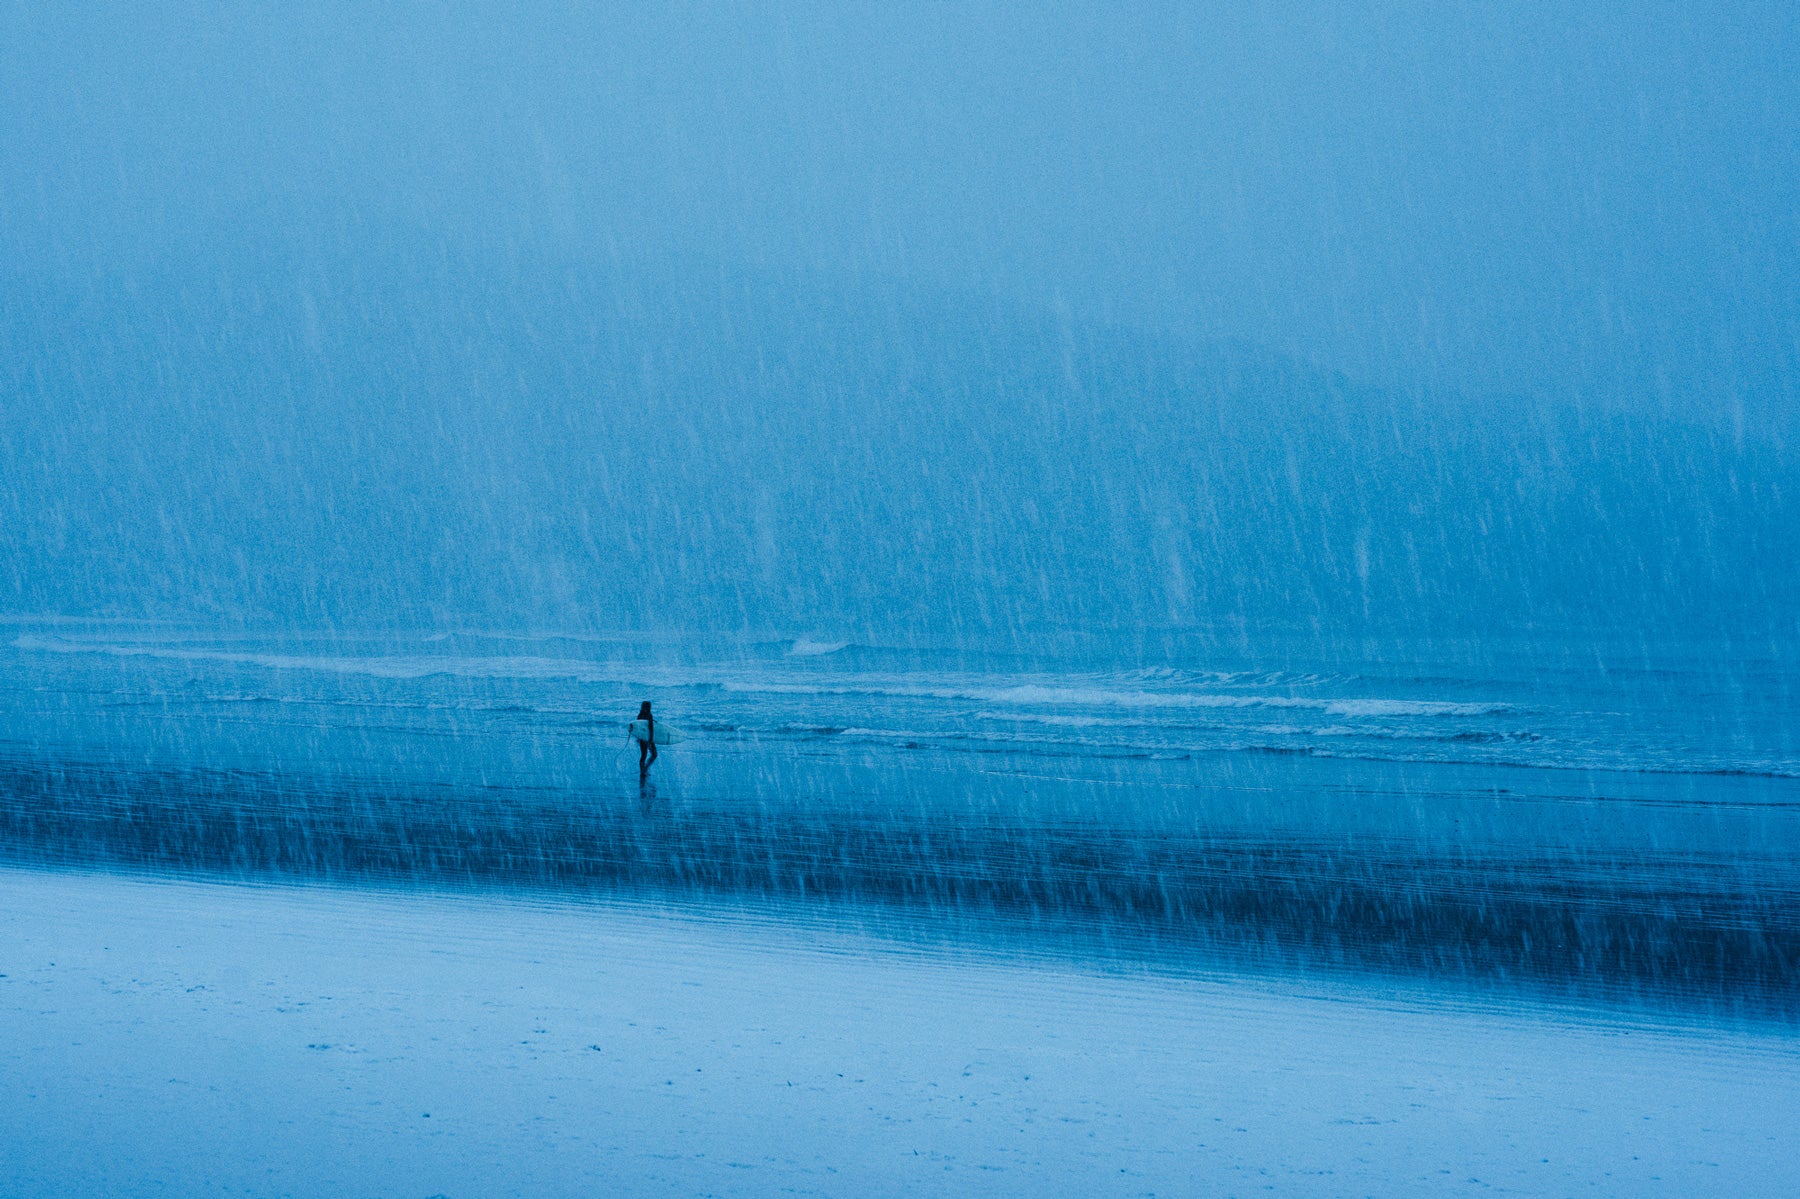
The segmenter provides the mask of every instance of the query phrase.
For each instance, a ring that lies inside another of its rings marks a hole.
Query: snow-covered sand
[[[1800,1040],[1782,1029],[1708,1026],[1538,1007],[1481,1005],[1346,981],[1126,976],[982,953],[921,950],[853,930],[722,909],[669,910],[621,903],[555,904],[445,893],[243,886],[6,869],[0,871],[0,1163],[8,1196],[181,1194],[448,1196],[654,1194],[1572,1195],[1790,1195],[1800,1174]]]

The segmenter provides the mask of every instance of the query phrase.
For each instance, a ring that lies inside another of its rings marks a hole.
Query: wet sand
[[[0,1151],[13,1195],[966,1194],[1787,1194],[1800,1162],[1789,1133],[1800,1118],[1800,1044],[1786,1027],[1464,998],[1445,988],[1267,974],[1178,978],[897,941],[837,916],[805,923],[776,907],[565,901],[439,891],[243,885],[0,869]]]

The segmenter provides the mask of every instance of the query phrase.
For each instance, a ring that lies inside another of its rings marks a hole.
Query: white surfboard
[[[678,729],[659,719],[654,722],[656,746],[661,746],[673,744],[683,740],[683,736]],[[644,740],[647,734],[646,722],[642,720],[635,720],[630,723],[629,734],[633,740]]]

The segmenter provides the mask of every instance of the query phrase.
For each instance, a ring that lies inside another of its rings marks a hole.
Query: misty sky
[[[111,276],[160,267],[228,277],[270,246],[304,262],[442,251],[561,258],[673,255],[703,272],[713,263],[909,281],[1166,329],[1243,337],[1384,383],[1471,385],[1606,397],[1652,390],[1676,406],[1793,391],[1800,310],[1800,21],[1791,3],[1225,4],[351,4],[45,4],[15,0],[0,10],[0,244],[13,272]]]
[[[1048,628],[1229,627],[1244,621],[1499,628],[1572,621],[1605,628],[1779,623],[1799,593],[1800,25],[1792,5],[1490,4],[1077,5],[60,4],[0,6],[0,612],[185,616],[306,626],[406,622],[755,629],[1003,640]]]

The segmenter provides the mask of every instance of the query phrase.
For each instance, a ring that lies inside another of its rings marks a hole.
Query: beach
[[[491,893],[234,884],[7,868],[0,875],[0,1051],[8,1080],[0,1129],[11,1194],[501,1195],[1258,1194],[1786,1195],[1797,1163],[1789,1134],[1800,1113],[1800,1060],[1785,1027],[1662,1018],[1587,1006],[1506,1003],[1384,980],[1112,970],[883,937],[846,915],[821,920],[758,906],[550,901]]]

